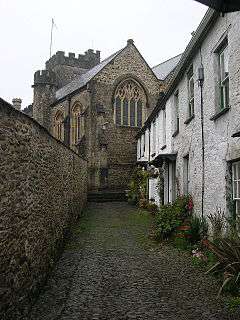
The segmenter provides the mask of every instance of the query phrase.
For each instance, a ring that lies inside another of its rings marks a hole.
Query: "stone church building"
[[[85,54],[77,57],[72,52],[67,56],[60,50],[47,61],[45,70],[35,72],[34,79],[34,86],[33,117],[56,137],[86,159],[88,164],[88,190],[97,190],[105,188],[114,189],[122,189],[126,188],[133,168],[136,162],[136,141],[135,137],[156,104],[160,94],[164,89],[172,72],[178,61],[173,59],[159,65],[152,69],[148,65],[134,44],[133,40],[129,39],[125,47],[100,62],[100,52],[89,49]]]

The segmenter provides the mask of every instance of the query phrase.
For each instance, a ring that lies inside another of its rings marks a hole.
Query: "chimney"
[[[12,104],[14,108],[20,111],[21,110],[21,106],[22,100],[19,98],[13,98],[12,100]]]

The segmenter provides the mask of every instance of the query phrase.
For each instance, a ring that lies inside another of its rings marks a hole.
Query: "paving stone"
[[[32,309],[29,320],[63,320],[112,319],[183,320],[231,320],[240,319],[239,315],[229,313],[224,306],[224,298],[216,299],[216,294],[218,290],[218,283],[210,276],[205,275],[191,265],[190,258],[171,247],[165,246],[151,246],[146,237],[149,223],[137,217],[141,216],[137,209],[125,203],[116,203],[91,203],[87,208],[84,216],[74,228],[73,235],[67,244],[65,250],[43,292]]]

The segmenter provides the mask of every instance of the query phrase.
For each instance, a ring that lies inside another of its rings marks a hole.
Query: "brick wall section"
[[[60,245],[69,226],[79,215],[86,201],[86,181],[87,177],[86,168],[86,162],[60,142],[55,139],[42,127],[34,120],[20,112],[15,110],[9,105],[0,99],[0,302],[0,319],[19,319],[21,312],[26,312],[31,303],[28,297],[36,292],[44,281],[53,263]]]

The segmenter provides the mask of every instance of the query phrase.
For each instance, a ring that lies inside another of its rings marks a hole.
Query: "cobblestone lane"
[[[232,315],[226,312],[223,301],[215,299],[218,287],[211,276],[206,276],[190,264],[190,259],[173,248],[151,244],[146,236],[150,221],[148,215],[139,213],[136,209],[124,203],[105,203],[101,204],[89,204],[84,216],[74,228],[72,238],[67,244],[64,252],[47,284],[46,288],[33,308],[29,320],[48,320],[119,319],[162,319],[181,320],[185,319],[208,320],[240,319],[240,316]]]

